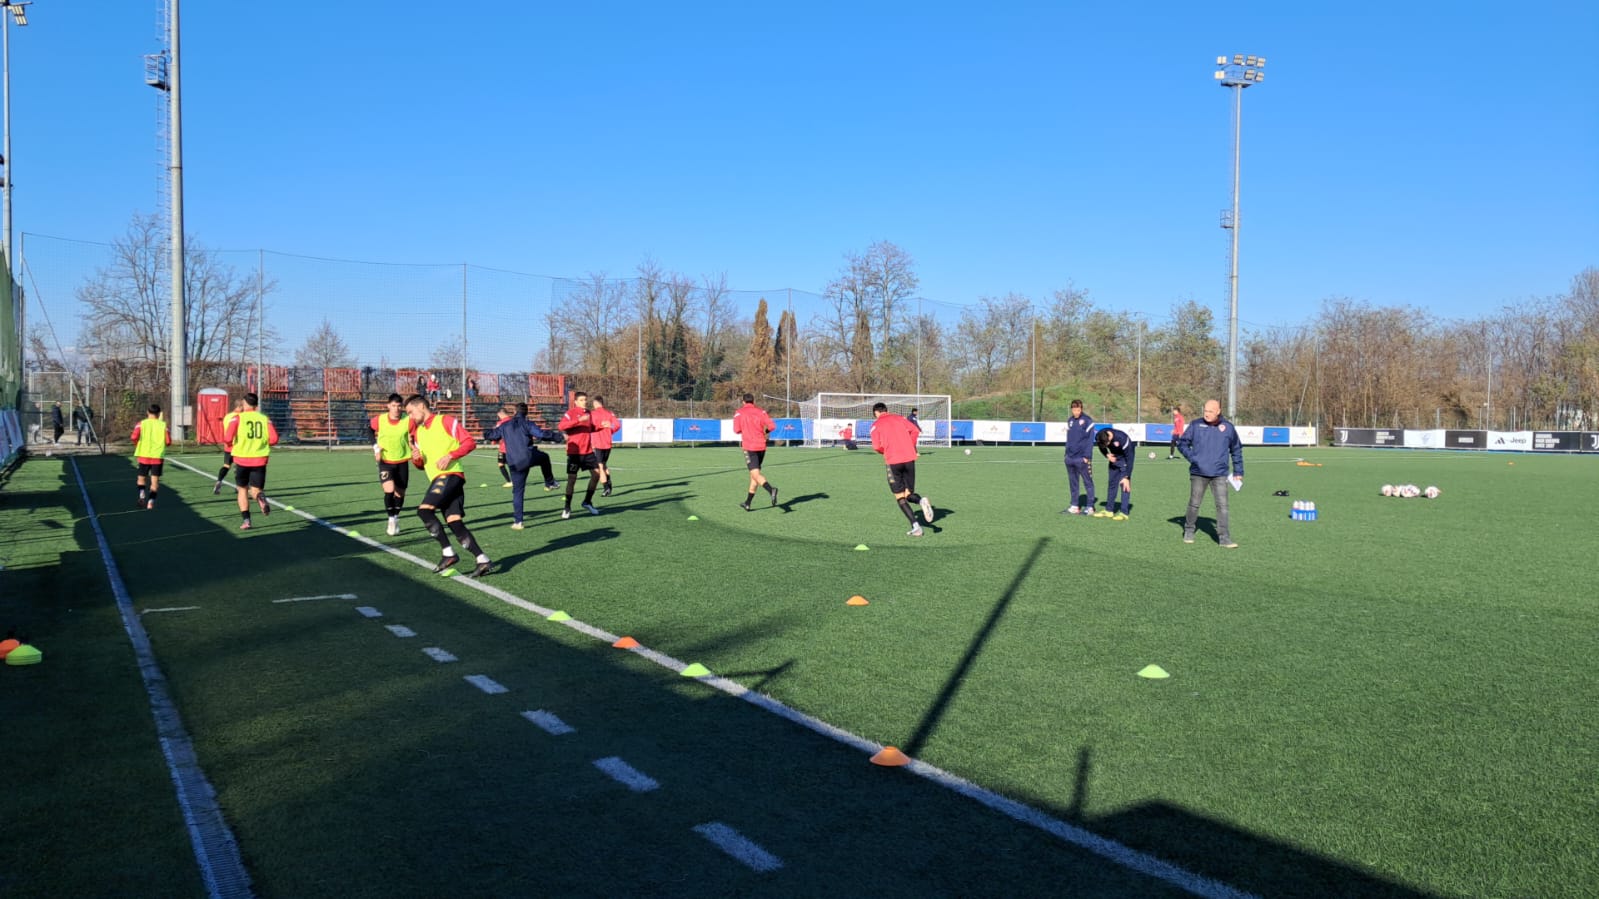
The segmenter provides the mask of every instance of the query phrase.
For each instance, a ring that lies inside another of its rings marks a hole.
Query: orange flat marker
[[[627,649],[636,648],[641,645],[636,639],[630,636],[624,636],[613,643],[612,646],[619,649]]]
[[[870,758],[871,764],[888,767],[906,766],[910,761],[909,757],[894,746],[886,746]]]
[[[846,605],[851,606],[864,606],[869,605],[869,601],[863,596],[858,594],[852,596],[846,601]]]
[[[0,642],[0,659],[2,659],[12,651],[21,645],[20,641],[16,639],[7,639]]]

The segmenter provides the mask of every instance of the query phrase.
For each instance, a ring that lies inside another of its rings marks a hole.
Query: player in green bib
[[[373,450],[378,469],[378,478],[384,494],[384,507],[388,520],[387,533],[392,536],[399,534],[399,514],[402,509],[409,476],[409,463],[412,450],[410,440],[411,423],[403,407],[403,399],[397,392],[388,396],[385,412],[371,418],[368,424],[374,435]]]
[[[406,405],[411,424],[412,464],[425,470],[431,483],[416,512],[427,531],[442,547],[442,559],[433,569],[441,573],[457,564],[457,556],[445,531],[445,524],[467,552],[475,557],[476,565],[470,576],[481,577],[491,570],[492,564],[464,523],[464,500],[465,478],[461,460],[476,448],[476,441],[453,416],[432,413],[429,402],[419,395],[410,397]],[[438,515],[442,510],[446,522],[441,525]]]
[[[232,447],[238,503],[242,518],[241,531],[252,528],[250,502],[253,498],[264,515],[270,515],[270,508],[263,494],[270,448],[278,442],[279,436],[270,420],[258,410],[259,401],[256,394],[248,393],[243,397],[244,407],[238,417],[228,424],[224,432],[224,442]]]
[[[161,417],[161,406],[152,403],[148,408],[148,417],[137,424],[132,432],[131,438],[135,445],[135,453],[138,469],[136,481],[138,488],[138,500],[136,508],[154,510],[161,476],[163,472],[165,451],[171,441],[166,422]]]

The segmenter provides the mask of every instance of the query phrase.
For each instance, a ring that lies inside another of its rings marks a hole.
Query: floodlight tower
[[[1263,82],[1266,58],[1236,54],[1231,57],[1217,56],[1214,78],[1222,87],[1234,90],[1233,122],[1234,126],[1232,203],[1230,212],[1223,215],[1221,227],[1231,231],[1230,266],[1230,313],[1228,355],[1228,389],[1227,414],[1230,419],[1236,414],[1237,363],[1238,357],[1238,288],[1239,210],[1241,147],[1241,99],[1243,88]]]
[[[183,205],[180,67],[180,0],[166,0],[164,8],[164,36],[168,44],[166,52],[145,56],[145,82],[165,94],[163,142],[167,157],[166,180],[170,233],[169,238],[171,299],[170,304],[171,333],[169,339],[170,385],[170,427],[173,436],[182,441],[189,418],[184,415],[187,394],[186,285]]]
[[[12,238],[12,193],[10,127],[9,47],[9,28],[13,22],[19,27],[28,25],[26,8],[32,2],[12,2],[8,0],[0,0],[0,6],[4,6],[9,16],[0,18],[0,66],[3,70],[3,85],[0,90],[3,95],[3,147],[0,151],[0,167],[3,171],[0,192],[2,209],[0,215],[3,220],[3,234],[0,238],[0,252],[3,252],[7,268],[15,282],[15,262]]]

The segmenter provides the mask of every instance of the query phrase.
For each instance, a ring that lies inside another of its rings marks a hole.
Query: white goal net
[[[869,443],[870,422],[874,419],[872,408],[878,402],[884,403],[890,412],[909,418],[914,413],[921,430],[920,445],[951,446],[951,400],[949,395],[867,394],[820,393],[810,400],[799,403],[800,416],[804,421],[804,445],[814,447],[842,445],[847,439]]]

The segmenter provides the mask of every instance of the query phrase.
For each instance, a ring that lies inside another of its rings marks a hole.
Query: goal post
[[[814,447],[839,445],[842,441],[844,430],[847,426],[855,439],[867,442],[873,406],[880,402],[887,406],[889,412],[908,417],[914,410],[921,430],[920,445],[951,447],[951,399],[949,395],[832,393],[818,393],[809,400],[798,403],[800,416],[804,421],[804,445]]]

